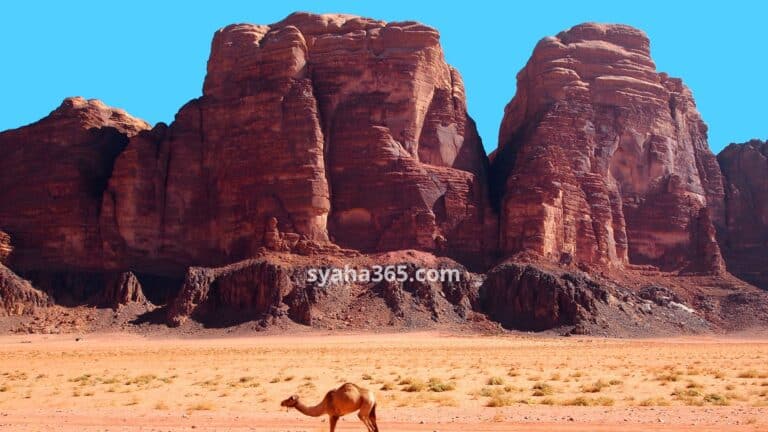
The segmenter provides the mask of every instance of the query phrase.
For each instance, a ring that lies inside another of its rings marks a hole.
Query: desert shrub
[[[704,396],[704,401],[714,405],[723,406],[729,405],[730,403],[727,397],[716,393],[711,393]]]
[[[456,387],[455,383],[451,382],[444,382],[437,378],[431,378],[427,383],[429,391],[436,392],[440,392],[451,391],[455,389]]]
[[[535,384],[532,388],[534,391],[533,396],[537,397],[544,396],[548,396],[554,394],[554,389],[551,385],[547,383],[542,383],[540,382]]]
[[[496,376],[492,376],[494,377],[489,377],[486,382],[487,385],[492,385],[497,386],[504,385],[504,380],[502,377]]]

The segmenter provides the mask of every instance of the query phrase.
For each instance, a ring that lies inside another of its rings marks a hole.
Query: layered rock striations
[[[118,159],[105,196],[100,220],[107,258],[116,268],[128,265],[156,266],[158,271],[177,272],[190,265],[220,265],[247,258],[269,244],[270,221],[277,219],[277,228],[292,244],[302,239],[320,244],[329,242],[367,252],[412,248],[437,252],[468,260],[478,260],[494,240],[487,194],[487,161],[474,125],[467,115],[463,85],[457,72],[445,63],[436,30],[414,22],[389,23],[345,15],[316,15],[297,13],[272,26],[237,24],[219,30],[214,37],[202,96],[181,108],[174,122],[134,137]]]
[[[102,245],[99,233],[99,223],[102,195],[110,178],[114,161],[127,144],[130,137],[149,128],[148,124],[129,115],[122,110],[111,108],[98,101],[79,98],[69,98],[45,118],[30,125],[0,133],[0,225],[14,240],[13,269],[23,271],[41,269],[102,269]]]
[[[725,206],[725,219],[720,233],[721,245],[729,271],[746,281],[768,290],[768,143],[756,140],[741,144],[731,144],[719,153],[717,158],[723,173],[726,193]]]
[[[506,108],[499,136],[499,147],[492,156],[492,181],[495,202],[500,210],[500,244],[505,255],[524,253],[559,261],[623,268],[626,264],[652,265],[665,270],[682,269],[693,271],[718,272],[723,268],[712,222],[722,219],[723,184],[717,164],[707,145],[706,127],[698,114],[690,90],[679,80],[657,72],[650,56],[648,37],[640,31],[624,25],[584,24],[540,41],[526,67],[518,74],[518,92]]]

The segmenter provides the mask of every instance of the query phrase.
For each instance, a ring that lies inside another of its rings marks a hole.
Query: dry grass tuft
[[[606,382],[602,380],[598,380],[593,383],[594,384],[586,385],[582,386],[582,392],[587,393],[596,393],[600,392],[605,388],[609,386],[610,385]]]
[[[427,383],[429,391],[436,392],[443,392],[455,390],[456,386],[455,382],[444,382],[438,378],[431,378]]]
[[[652,406],[669,406],[670,402],[666,399],[662,397],[655,397],[653,398],[649,398],[642,400],[639,404],[639,406],[649,407]]]
[[[549,396],[554,394],[554,387],[547,383],[542,383],[540,382],[535,384],[532,388],[534,390],[533,395],[534,397]]]
[[[704,396],[703,400],[708,403],[718,406],[725,406],[730,405],[730,401],[726,396],[715,393],[711,393]]]
[[[498,376],[492,376],[494,377],[489,377],[486,381],[487,386],[488,385],[499,386],[504,385],[505,382],[503,378]]]
[[[215,405],[212,403],[208,401],[201,401],[196,403],[192,404],[188,407],[188,411],[211,411],[215,409]]]
[[[569,406],[613,406],[615,402],[613,399],[606,397],[601,397],[591,398],[580,396],[573,399],[567,400],[562,403],[562,405]]]
[[[509,406],[514,404],[513,398],[509,396],[501,394],[497,394],[492,396],[486,404],[487,407],[504,407]]]

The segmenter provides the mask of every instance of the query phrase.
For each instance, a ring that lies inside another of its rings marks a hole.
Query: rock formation
[[[436,30],[414,22],[389,23],[345,15],[317,15],[297,13],[272,26],[240,24],[221,29],[214,37],[202,96],[182,107],[171,126],[160,125],[133,138],[118,159],[105,198],[100,220],[107,258],[113,266],[156,266],[158,271],[177,272],[190,265],[221,265],[252,256],[262,247],[286,250],[282,240],[269,237],[276,233],[293,242],[302,238],[317,243],[329,242],[367,252],[412,248],[434,250],[469,261],[479,260],[493,238],[493,218],[487,205],[486,158],[472,120],[467,116],[463,85],[457,72],[445,63]]]
[[[118,309],[122,306],[134,303],[139,304],[147,305],[149,302],[145,296],[140,281],[133,272],[124,272],[113,275],[105,282],[104,288],[97,293],[97,295],[92,298],[91,303],[103,307],[110,307],[114,309]]]
[[[478,292],[481,280],[462,266],[448,258],[436,258],[430,254],[413,251],[402,251],[394,253],[352,258],[328,255],[317,258],[309,258],[288,254],[273,253],[218,268],[193,267],[188,270],[181,290],[168,309],[167,316],[170,326],[183,325],[190,318],[209,326],[227,326],[249,321],[257,321],[265,324],[282,317],[303,325],[331,326],[340,324],[371,328],[380,325],[424,326],[431,323],[466,322],[479,309]],[[335,279],[331,275],[324,284],[308,275],[310,270],[345,273],[371,271],[374,265],[385,266],[401,266],[407,276],[405,280],[373,280],[370,274],[367,280],[363,276]],[[415,275],[418,268],[447,269],[453,271],[456,276],[439,281],[420,281]]]
[[[8,258],[13,250],[11,243],[10,236],[6,233],[0,230],[0,264],[5,263]]]
[[[718,154],[717,158],[724,176],[726,197],[725,202],[725,218],[721,232],[721,248],[726,259],[728,270],[737,276],[764,289],[768,289],[768,143],[755,140],[742,144],[731,144]]]
[[[609,294],[602,286],[588,279],[569,273],[560,276],[540,269],[534,266],[511,263],[499,266],[491,270],[483,286],[483,296],[484,308],[491,317],[508,327],[529,330],[543,330],[563,326],[574,326],[590,319],[597,313],[596,301],[607,302]]]
[[[680,80],[657,72],[650,56],[648,37],[640,31],[624,25],[583,24],[539,42],[525,68],[518,75],[518,92],[506,108],[499,136],[499,147],[492,156],[492,184],[495,202],[500,209],[500,243],[504,254],[527,253],[551,260],[621,268],[630,263],[656,266],[664,270],[683,269],[692,271],[719,272],[723,267],[711,221],[722,219],[723,186],[717,163],[707,146],[706,127],[696,110],[692,95]]]
[[[680,333],[701,333],[711,329],[711,324],[683,300],[665,287],[647,285],[636,291],[601,277],[594,277],[578,270],[566,270],[557,266],[545,266],[511,262],[503,262],[488,272],[480,291],[481,308],[488,316],[508,328],[537,331],[554,329],[565,334],[596,334],[621,337],[659,334],[664,335]]]
[[[518,92],[507,107],[490,165],[467,109],[462,78],[444,59],[437,30],[415,22],[389,23],[355,16],[296,13],[273,25],[235,24],[219,30],[214,36],[202,95],[181,107],[172,123],[153,126],[94,100],[71,98],[38,123],[0,133],[0,229],[0,259],[25,279],[0,264],[0,311],[19,314],[52,301],[65,306],[93,305],[121,309],[112,316],[146,313],[178,327],[191,319],[211,327],[254,321],[262,324],[291,322],[328,328],[467,323],[483,313],[508,327],[538,330],[561,327],[575,333],[654,334],[653,329],[700,331],[724,315],[754,310],[757,318],[742,324],[768,322],[764,309],[744,306],[766,295],[725,273],[718,236],[732,271],[755,283],[765,284],[768,205],[765,143],[732,146],[721,154],[726,190],[717,161],[707,147],[706,129],[683,82],[656,71],[645,34],[623,25],[584,24],[541,41],[518,78]],[[308,278],[309,270],[386,265],[403,265],[409,279],[368,282],[335,282],[323,287]],[[423,282],[412,279],[418,268],[453,269],[463,275],[459,281]],[[470,272],[492,267],[485,275]]]
[[[0,133],[0,221],[2,228],[13,237],[15,248],[12,260],[14,270],[49,269],[101,269],[102,246],[99,234],[99,216],[103,192],[111,174],[114,160],[127,144],[129,137],[149,127],[145,122],[135,119],[121,110],[108,107],[98,101],[79,98],[69,98],[44,119],[30,125]]]
[[[35,308],[50,306],[52,303],[51,299],[44,293],[36,289],[27,281],[18,276],[2,264],[0,264],[0,316],[17,315],[24,315],[33,312]]]

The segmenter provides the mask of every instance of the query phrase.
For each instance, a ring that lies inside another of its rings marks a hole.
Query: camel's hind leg
[[[365,401],[360,408],[358,414],[359,419],[364,423],[369,432],[377,432],[378,430],[377,426],[375,425],[375,404],[371,404],[367,401]],[[374,420],[372,421],[371,417],[372,413],[374,417]]]
[[[372,427],[372,432],[379,432],[378,427],[376,421],[376,405],[375,402],[371,409],[369,416],[369,420]]]
[[[361,411],[359,414],[358,412],[358,417],[363,424],[365,425],[368,432],[375,432],[375,431],[371,423],[370,418],[366,417]]]

